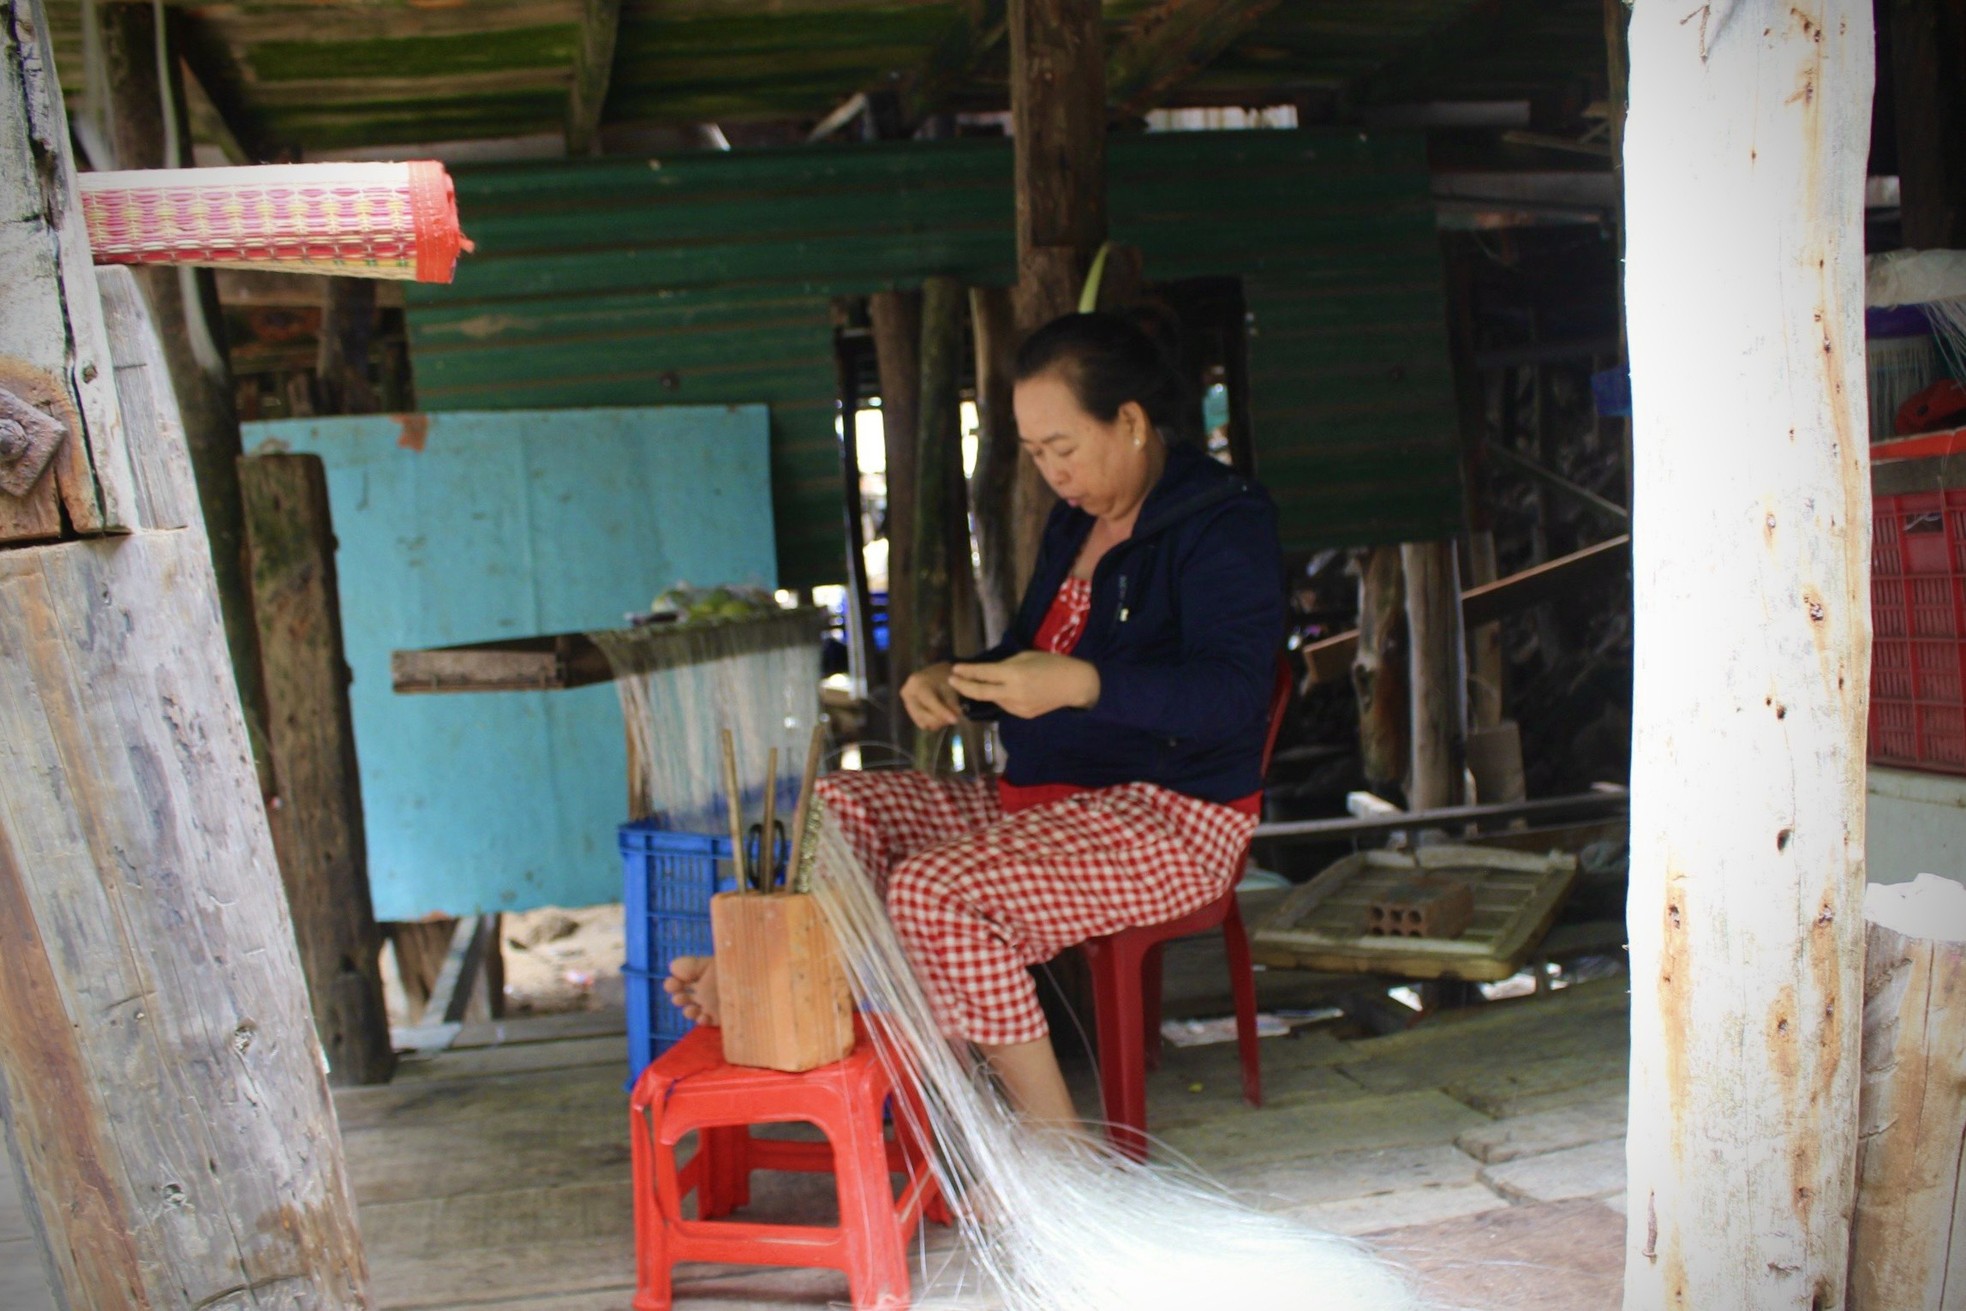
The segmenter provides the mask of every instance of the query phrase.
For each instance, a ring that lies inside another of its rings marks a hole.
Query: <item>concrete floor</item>
[[[1314,1029],[1263,1041],[1266,1105],[1253,1110],[1241,1102],[1233,1044],[1169,1050],[1150,1084],[1150,1125],[1168,1152],[1179,1152],[1260,1206],[1358,1236],[1409,1267],[1439,1304],[1461,1311],[1587,1311],[1619,1304],[1623,1257],[1623,1150],[1627,1009],[1622,977],[1445,1015],[1393,1036],[1346,1041]],[[391,1086],[340,1091],[337,1102],[380,1307],[411,1311],[626,1311],[633,1293],[621,1016],[605,1012],[520,1020],[468,1029],[452,1051],[408,1062]],[[813,1307],[845,1299],[845,1280],[830,1273],[693,1266],[678,1280],[679,1306],[711,1309]],[[8,1178],[0,1182],[0,1309],[33,1311],[50,1306],[34,1241]],[[821,1218],[830,1206],[823,1177],[760,1175],[753,1212],[763,1218]],[[944,1230],[931,1229],[916,1296],[962,1287],[965,1268]],[[1207,946],[1182,944],[1169,958],[1170,1005],[1182,1005],[1182,981],[1220,969]],[[1265,978],[1266,994],[1287,990],[1287,975]],[[1081,1080],[1080,1106],[1096,1106],[1092,1088]]]

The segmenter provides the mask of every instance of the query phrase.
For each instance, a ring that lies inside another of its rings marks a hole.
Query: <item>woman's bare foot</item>
[[[676,1006],[694,1023],[711,1026],[718,1025],[718,999],[714,956],[680,956],[671,961],[671,975],[662,985]]]

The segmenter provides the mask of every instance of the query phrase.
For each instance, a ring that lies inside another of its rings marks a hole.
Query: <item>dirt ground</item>
[[[504,915],[501,934],[505,977],[505,1000],[507,1015],[533,1015],[616,1009],[624,1005],[620,970],[625,954],[623,905],[613,903],[579,908],[548,907]]]

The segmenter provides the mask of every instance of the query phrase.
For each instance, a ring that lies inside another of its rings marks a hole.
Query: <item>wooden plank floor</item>
[[[1624,979],[1606,979],[1549,995],[1449,1014],[1395,1036],[1344,1042],[1316,1030],[1264,1041],[1265,1107],[1242,1104],[1233,1044],[1170,1050],[1149,1085],[1150,1121],[1166,1152],[1183,1154],[1260,1206],[1360,1236],[1408,1267],[1440,1304],[1470,1311],[1590,1311],[1619,1304],[1623,1257],[1623,1146],[1627,1011]],[[336,1093],[379,1306],[403,1311],[628,1311],[633,1294],[621,1016],[599,1013],[521,1020],[467,1029],[451,1052],[406,1062],[391,1086]],[[845,1279],[830,1273],[699,1266],[679,1271],[679,1307],[709,1311],[822,1306],[845,1300]],[[0,1306],[9,1311],[53,1311],[11,1174],[0,1171]],[[824,1178],[759,1174],[752,1214],[763,1219],[825,1220],[832,1212]],[[1220,982],[1219,949],[1197,942],[1170,951],[1169,1008],[1206,1011]],[[918,1267],[917,1295],[975,1289],[974,1275],[935,1228]],[[1279,975],[1263,979],[1264,995],[1283,1005],[1323,982]],[[1098,1103],[1084,1076],[1075,1090],[1082,1109]]]
[[[1150,1121],[1166,1152],[1187,1157],[1262,1207],[1362,1237],[1405,1265],[1440,1303],[1472,1311],[1611,1308],[1620,1300],[1627,994],[1622,977],[1441,1017],[1405,1034],[1347,1042],[1315,1030],[1264,1041],[1265,1107],[1243,1105],[1233,1044],[1170,1050],[1149,1082]],[[623,1047],[606,1014],[517,1021],[465,1033],[460,1048],[408,1065],[390,1088],[341,1091],[337,1097],[380,1306],[408,1311],[627,1311],[632,1294]],[[683,1267],[677,1305],[717,1311],[826,1306],[846,1298],[845,1279],[825,1272]],[[828,1220],[833,1210],[823,1177],[760,1175],[752,1213],[762,1219]],[[1170,953],[1169,1009],[1205,1008],[1222,966],[1203,943]],[[917,1296],[975,1288],[974,1275],[935,1228],[918,1271]],[[1265,978],[1265,993],[1287,1005],[1293,979]],[[1088,1074],[1074,1088],[1082,1108],[1098,1105]],[[956,1304],[992,1307],[979,1293]]]

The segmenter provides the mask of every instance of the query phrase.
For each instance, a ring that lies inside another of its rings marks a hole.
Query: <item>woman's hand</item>
[[[951,688],[951,664],[941,661],[918,670],[905,681],[901,691],[902,703],[910,718],[919,730],[932,731],[957,724],[962,717],[957,692]]]
[[[1062,708],[1089,708],[1099,701],[1100,681],[1097,668],[1087,661],[1048,652],[1024,651],[997,663],[959,664],[948,667],[947,684],[964,698],[995,703],[1007,713],[1020,718],[1031,718]]]

